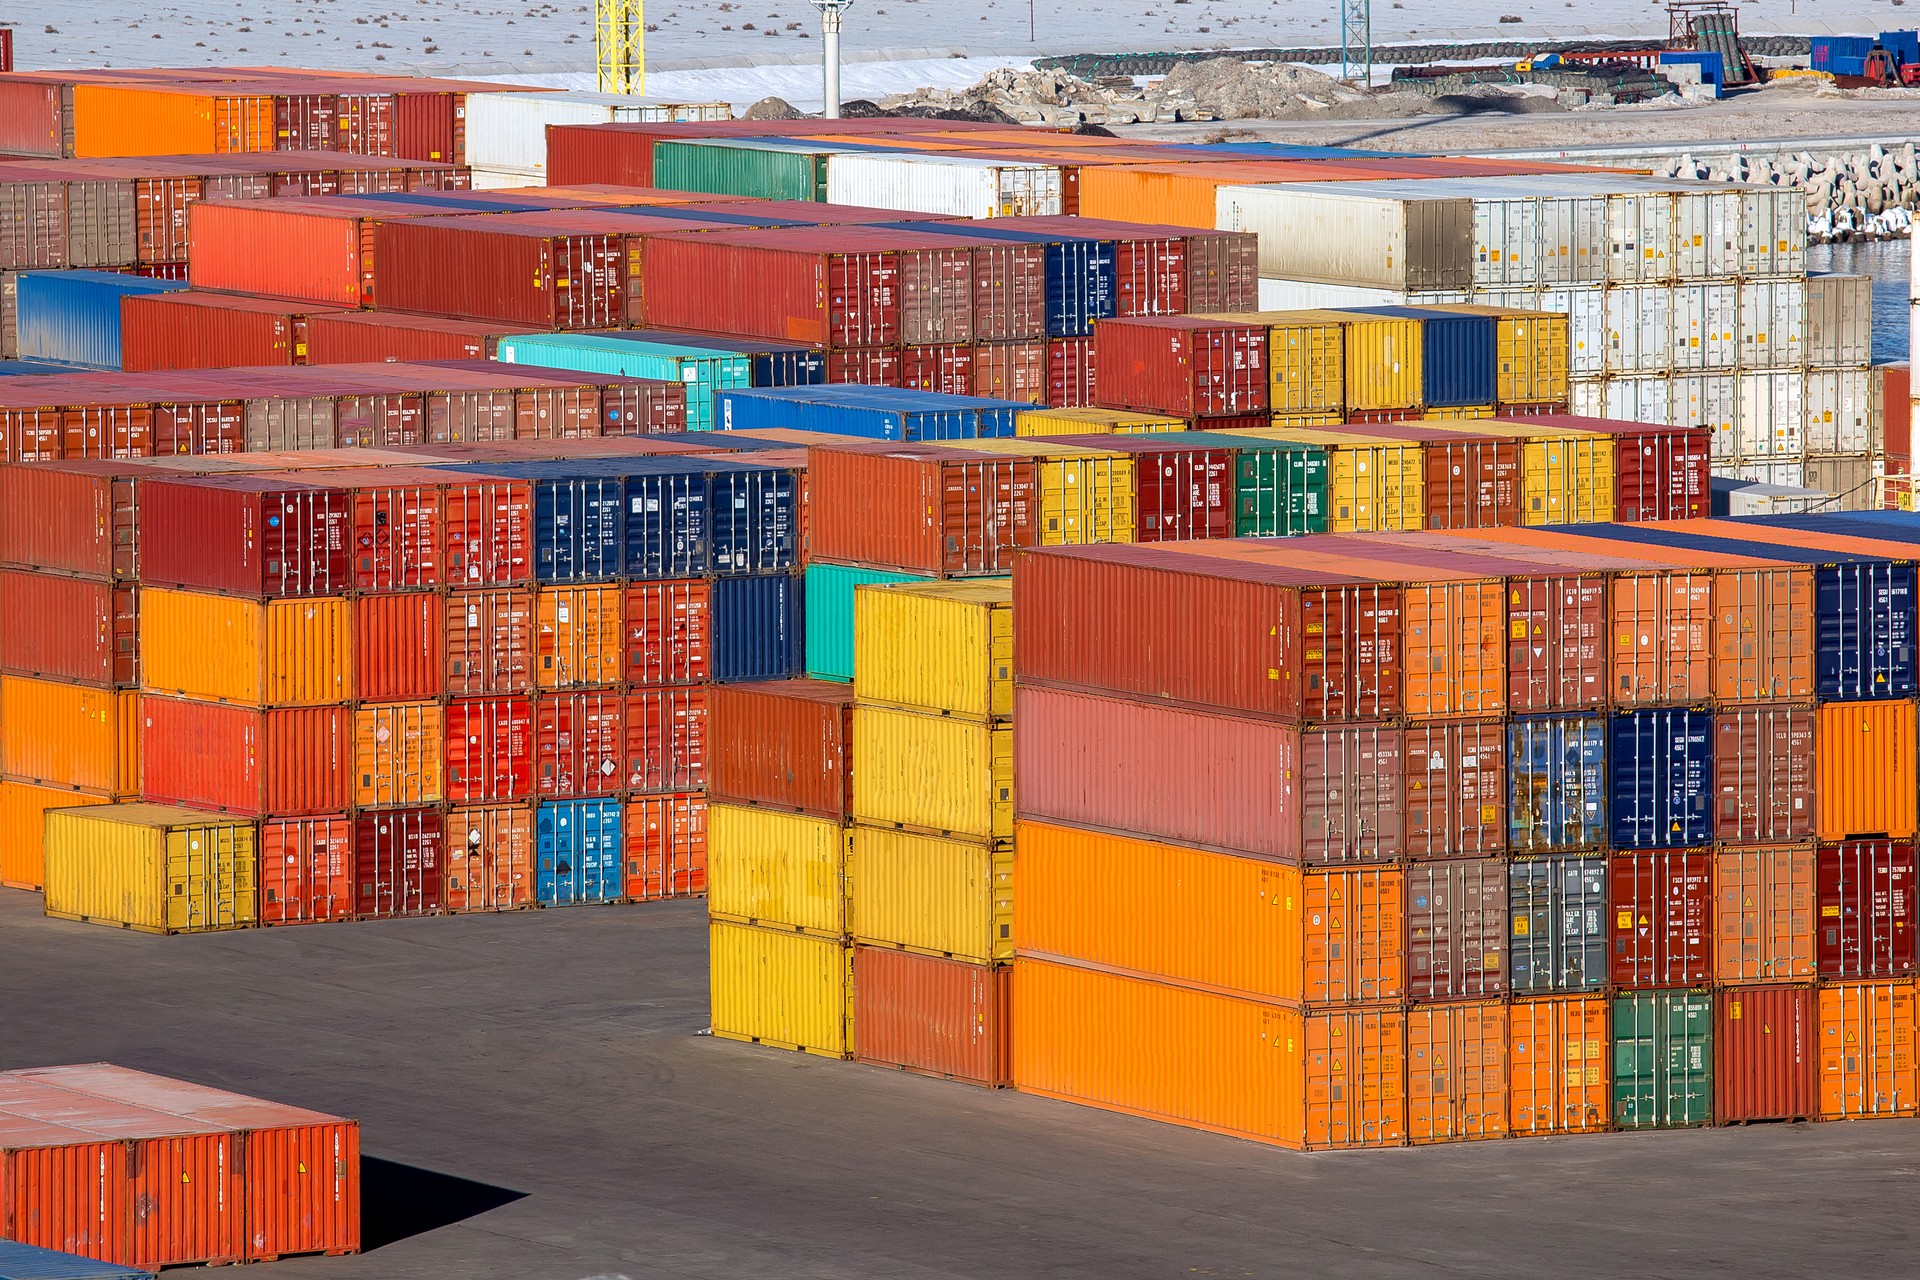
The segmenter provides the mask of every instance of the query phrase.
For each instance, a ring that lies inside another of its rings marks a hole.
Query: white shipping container
[[[1375,306],[1423,306],[1486,300],[1476,293],[1470,294],[1467,290],[1433,291],[1392,290],[1294,280],[1262,278],[1259,283],[1259,305],[1261,310],[1338,309]]]
[[[1474,281],[1474,209],[1469,198],[1446,189],[1455,184],[1437,180],[1416,182],[1368,182],[1221,186],[1216,193],[1216,228],[1253,232],[1259,237],[1259,271],[1265,277],[1397,290],[1469,289]]]
[[[1059,166],[1016,162],[1003,163],[931,153],[837,152],[827,156],[827,202],[974,218],[1025,216],[1055,216],[1062,213],[1063,176]]]
[[[1605,290],[1604,299],[1607,340],[1605,361],[1609,374],[1665,373],[1674,366],[1673,333],[1673,289],[1663,284],[1614,285]]]
[[[1472,202],[1474,229],[1474,256],[1473,283],[1476,288],[1504,288],[1534,286],[1540,283],[1541,223],[1537,202],[1526,199],[1477,199]]]
[[[507,174],[523,174],[543,179],[547,171],[547,125],[725,121],[733,118],[730,105],[720,102],[691,102],[612,94],[553,92],[470,93],[466,97],[466,158],[471,167]]]
[[[1872,278],[1867,276],[1825,273],[1809,274],[1804,291],[1806,320],[1802,327],[1802,339],[1806,361],[1815,366],[1864,366],[1871,363]]]
[[[1806,195],[1799,187],[1755,186],[1742,188],[1739,195],[1741,211],[1741,275],[1755,277],[1774,276],[1791,277],[1804,276],[1808,226]]]
[[[1871,509],[1875,505],[1876,471],[1873,459],[1865,454],[1820,456],[1809,452],[1804,465],[1805,486],[1833,495],[1835,500],[1818,507],[1824,511],[1854,511]]]
[[[1806,289],[1802,280],[1770,279],[1745,280],[1740,286],[1740,367],[1750,369],[1800,367],[1805,363],[1802,331],[1806,310]]]
[[[1812,369],[1806,375],[1803,401],[1805,446],[1809,453],[1846,454],[1869,454],[1875,449],[1872,413],[1871,379],[1869,369]]]
[[[1515,304],[1567,315],[1569,322],[1570,356],[1569,370],[1572,377],[1601,377],[1608,368],[1608,333],[1605,286],[1585,285],[1540,289],[1531,304]],[[1486,301],[1476,292],[1475,301]]]
[[[1675,374],[1671,383],[1674,425],[1705,427],[1711,434],[1713,456],[1737,456],[1738,398],[1738,376],[1730,372]]]
[[[1736,449],[1728,455],[1716,450],[1714,456],[1746,461],[1804,454],[1804,391],[1807,378],[1802,370],[1788,371],[1743,371],[1738,375]]]
[[[1671,281],[1674,277],[1673,246],[1673,198],[1664,194],[1642,191],[1616,193],[1608,199],[1609,280],[1616,283],[1654,283]]]
[[[1600,417],[1624,421],[1671,424],[1673,420],[1673,380],[1664,375],[1649,376],[1616,376],[1604,382],[1605,394]]]
[[[1539,212],[1539,244],[1538,281],[1544,285],[1605,283],[1609,278],[1610,241],[1607,198],[1604,194],[1576,195],[1554,190],[1551,194],[1543,193],[1537,201]]]
[[[1743,477],[1719,475],[1717,467],[1712,484],[1712,510],[1714,515],[1733,517],[1800,513],[1825,503],[1825,495],[1797,484],[1758,482]],[[1801,474],[1802,464],[1780,464],[1780,474],[1791,476]]]
[[[1571,381],[1569,385],[1569,412],[1577,416],[1604,418],[1608,416],[1606,409],[1608,381],[1600,378],[1583,378]]]
[[[1732,463],[1724,463],[1716,458],[1711,468],[1714,475],[1760,484],[1792,489],[1807,490],[1804,456]]]
[[[1737,368],[1739,361],[1740,288],[1733,282],[1683,281],[1673,287],[1673,366],[1677,372]]]
[[[1674,268],[1676,279],[1727,280],[1741,275],[1741,203],[1737,192],[1715,184],[1674,182],[1673,187],[1675,243]]]

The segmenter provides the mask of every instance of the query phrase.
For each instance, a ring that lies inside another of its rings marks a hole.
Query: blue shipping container
[[[1046,283],[1046,321],[1048,337],[1073,337],[1091,335],[1095,321],[1117,314],[1116,244],[1111,240],[1071,237],[980,222],[962,224],[903,221],[884,225],[903,230],[1043,245]]]
[[[1496,396],[1497,346],[1495,322],[1492,316],[1452,315],[1416,307],[1385,306],[1355,309],[1368,314],[1405,317],[1422,321],[1423,404],[1436,408],[1494,404]]]
[[[537,815],[536,901],[551,905],[616,901],[624,898],[622,803],[608,799],[586,799],[541,803]]]
[[[675,347],[697,348],[747,356],[750,362],[750,387],[813,386],[827,382],[827,363],[824,350],[804,345],[786,345],[696,334],[641,329],[631,330],[596,331],[596,335],[614,339]]]
[[[1653,709],[1614,715],[1611,727],[1610,757],[1612,842],[1615,848],[1632,850],[1695,847],[1712,842],[1712,713],[1699,709]]]
[[[1601,855],[1521,855],[1511,859],[1509,881],[1509,957],[1510,989],[1516,996],[1601,989],[1608,984],[1608,857]]]
[[[720,389],[750,386],[752,363],[746,355],[695,347],[675,347],[630,341],[591,334],[556,334],[504,336],[498,343],[497,359],[504,363],[679,382],[687,388],[687,425],[694,430],[712,430],[714,395]]]
[[[86,371],[79,366],[39,360],[0,360],[0,377],[27,376],[39,376]]]
[[[894,388],[833,384],[822,386],[723,391],[716,397],[718,430],[747,432],[783,428],[893,441],[921,441],[1013,437],[1017,415],[1033,406],[1014,402]]]
[[[1660,65],[1690,65],[1700,68],[1701,83],[1712,88],[1712,97],[1721,97],[1724,86],[1724,56],[1718,51],[1673,51],[1660,54]]]
[[[805,675],[803,611],[804,577],[799,571],[717,579],[711,588],[709,663],[714,682],[779,679]]]
[[[0,1280],[154,1280],[151,1272],[13,1241],[0,1239]]]
[[[454,464],[441,468],[453,472],[505,476],[534,482],[534,574],[538,581],[580,583],[611,581],[621,576],[624,558],[623,519],[627,487],[617,460],[595,459],[569,462],[540,462],[493,464]]]
[[[54,361],[96,369],[121,369],[121,299],[126,296],[187,290],[187,282],[158,280],[106,271],[26,271],[17,277],[16,324],[19,357]]]
[[[1907,30],[1881,32],[1878,38],[1879,45],[1893,56],[1896,65],[1901,67],[1920,63],[1920,31]]]
[[[1601,716],[1556,716],[1516,719],[1509,727],[1509,848],[1516,853],[1604,847],[1608,835],[1605,806],[1606,778],[1606,724]]]
[[[750,461],[726,463],[703,463],[708,478],[711,543],[708,558],[709,571],[716,575],[758,574],[789,569],[799,563],[799,517],[800,471],[755,464]]]
[[[1858,71],[1842,71],[1836,62],[1858,67],[1872,50],[1874,42],[1873,37],[1857,36],[1816,37],[1811,43],[1810,69],[1835,74],[1859,74]]]

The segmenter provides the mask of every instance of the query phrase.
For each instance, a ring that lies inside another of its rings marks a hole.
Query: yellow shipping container
[[[40,890],[44,884],[43,837],[46,811],[50,809],[107,804],[106,798],[12,781],[0,781],[0,885],[17,889]]]
[[[1299,419],[1340,423],[1345,407],[1346,328],[1351,318],[1335,319],[1330,312],[1308,310],[1209,314],[1203,318],[1264,325],[1269,329],[1270,381],[1270,409],[1276,418],[1284,415],[1300,426]]]
[[[129,803],[50,810],[46,815],[46,915],[60,918],[112,924],[145,932],[166,934],[239,928],[257,924],[258,863],[257,828],[253,823],[171,806]]]
[[[9,676],[0,679],[0,753],[10,778],[53,787],[85,790],[112,798],[140,794],[139,752],[140,730],[139,693],[131,691],[113,692],[60,682]]]
[[[981,843],[857,825],[853,830],[849,865],[850,927],[855,941],[984,964],[1013,958],[1013,845],[1006,843]]]
[[[355,804],[363,808],[437,803],[443,798],[444,710],[435,703],[397,703],[363,706],[355,712]]]
[[[854,609],[855,697],[860,701],[985,721],[1011,718],[1013,698],[1013,628],[1011,580],[1003,578],[857,586]]]
[[[1275,414],[1271,416],[1272,426],[1276,429],[1330,427],[1338,427],[1346,423],[1343,413],[1323,413]]]
[[[1344,324],[1344,401],[1347,411],[1417,408],[1424,397],[1423,370],[1423,322],[1418,318],[1367,316],[1332,309],[1293,313],[1301,319],[1320,319]]]
[[[349,601],[339,597],[258,601],[200,592],[150,588],[142,593],[140,627],[142,681],[145,691],[261,707],[318,706],[346,702],[352,695],[352,615]]]
[[[617,586],[543,586],[537,591],[535,646],[536,685],[549,689],[615,685],[623,680],[624,592]]]
[[[1616,506],[1616,445],[1611,435],[1520,420],[1482,420],[1469,423],[1430,416],[1422,420],[1422,425],[1480,436],[1496,436],[1522,442],[1522,503],[1524,524],[1531,526],[1614,521]]]
[[[800,933],[759,928],[717,920],[710,923],[710,996],[712,1031],[715,1036],[838,1058],[848,1057],[853,1042],[851,968],[851,949],[841,942]]]
[[[1472,304],[1446,304],[1435,309],[1490,316],[1495,320],[1497,362],[1496,371],[1496,400],[1502,404],[1556,404],[1568,401],[1571,350],[1569,318],[1562,313]]]
[[[274,151],[277,143],[274,101],[269,95],[157,85],[98,85],[82,83],[73,87],[73,154],[80,157],[116,157],[219,154]]]
[[[1086,407],[1082,408],[1032,409],[1019,412],[1016,419],[1016,432],[1019,437],[1041,437],[1055,435],[1105,434],[1152,434],[1187,430],[1188,425],[1185,419],[1147,413]]]
[[[806,932],[838,939],[847,934],[846,868],[848,833],[839,821],[754,807],[712,803],[707,812],[708,906],[712,917],[761,926]]]
[[[1004,840],[1012,838],[1012,730],[1008,726],[869,705],[856,705],[853,718],[854,760],[853,804],[856,821],[981,840]]]
[[[1135,460],[1129,455],[1037,438],[951,440],[942,442],[943,446],[1034,459],[1041,490],[1040,533],[1042,546],[1126,543],[1134,542],[1136,525]]]
[[[1258,438],[1294,441],[1321,446],[1328,450],[1328,530],[1332,533],[1414,531],[1425,528],[1425,462],[1423,446],[1414,442],[1399,442],[1334,430],[1283,426],[1236,432]]]

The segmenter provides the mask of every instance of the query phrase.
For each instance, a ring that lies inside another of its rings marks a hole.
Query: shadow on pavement
[[[525,1193],[363,1155],[361,1159],[363,1251],[369,1252],[405,1239],[449,1226],[527,1197]]]

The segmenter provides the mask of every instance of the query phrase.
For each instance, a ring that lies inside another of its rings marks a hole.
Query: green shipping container
[[[1711,994],[1697,991],[1657,991],[1615,997],[1612,1006],[1614,1121],[1622,1129],[1674,1128],[1712,1123],[1712,1052],[1713,1002]]]
[[[656,142],[653,151],[653,186],[661,189],[735,195],[768,199],[825,202],[827,158],[835,149],[815,144],[754,140],[697,140]]]
[[[687,395],[687,425],[689,430],[713,430],[715,418],[715,391],[750,386],[753,357],[708,349],[639,342],[591,334],[537,334],[512,336],[499,340],[497,359],[503,362],[592,373],[643,378],[685,383]]]
[[[851,682],[854,672],[854,610],[856,586],[874,584],[932,581],[928,576],[825,563],[808,564],[804,577],[804,625],[806,661],[809,675],[817,679]]]
[[[1325,448],[1304,443],[1271,440],[1229,432],[1188,432],[1181,435],[1181,441],[1236,450],[1235,475],[1236,498],[1235,537],[1274,537],[1328,532],[1329,460]]]

